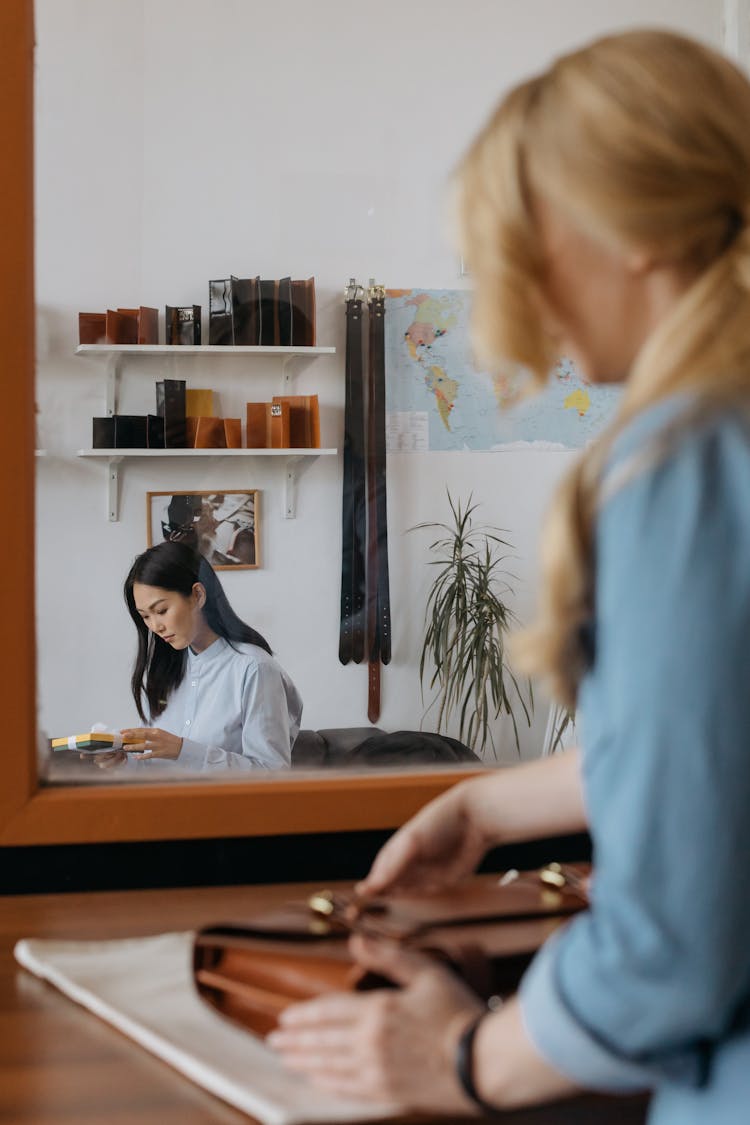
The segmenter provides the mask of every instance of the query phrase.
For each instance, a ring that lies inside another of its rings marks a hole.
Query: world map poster
[[[471,294],[468,290],[401,289],[387,292],[385,324],[387,443],[388,451],[421,451],[499,450],[512,448],[573,449],[584,447],[598,435],[615,413],[620,392],[617,388],[593,385],[581,379],[570,359],[561,357],[543,392],[528,396],[524,374],[493,376],[475,369],[469,334]]]

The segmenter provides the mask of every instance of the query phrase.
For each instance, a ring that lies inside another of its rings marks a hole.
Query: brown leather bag
[[[394,983],[367,971],[353,961],[344,938],[355,932],[387,938],[429,954],[456,971],[483,999],[511,994],[536,950],[573,913],[587,906],[587,867],[580,865],[564,866],[553,864],[536,872],[516,873],[512,881],[499,882],[497,876],[476,876],[453,889],[435,894],[394,894],[386,900],[360,903],[354,895],[321,891],[306,902],[291,902],[287,907],[240,924],[205,928],[196,935],[193,957],[194,978],[199,995],[221,1013],[261,1037],[276,1026],[280,1013],[290,1004],[329,992],[391,987]]]

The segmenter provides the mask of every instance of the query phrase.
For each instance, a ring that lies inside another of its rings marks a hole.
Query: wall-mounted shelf
[[[120,377],[123,362],[135,358],[153,356],[167,357],[178,361],[188,356],[230,356],[263,357],[282,360],[281,375],[282,393],[289,393],[292,377],[319,356],[336,354],[335,347],[185,345],[78,345],[75,355],[106,359],[107,384],[106,397],[106,414],[110,416],[116,413]]]
[[[289,393],[294,364],[298,370],[320,356],[336,354],[336,347],[177,345],[121,345],[87,344],[76,347],[76,355],[106,360],[106,414],[111,416],[117,413],[119,383],[124,363],[142,357],[168,357],[176,362],[190,356],[223,356],[229,355],[282,360],[282,393]],[[247,458],[265,457],[284,458],[285,480],[283,498],[283,516],[288,519],[295,518],[297,482],[306,468],[321,456],[337,455],[336,448],[259,449],[255,448],[223,449],[165,448],[133,449],[119,448],[115,449],[83,449],[77,451],[77,456],[106,462],[108,471],[107,506],[109,521],[117,521],[119,517],[120,466],[124,461],[139,458],[197,458],[214,457]]]
[[[333,456],[339,451],[335,448],[281,449],[83,449],[77,451],[77,457],[106,461],[108,468],[108,520],[117,521],[119,517],[119,498],[120,466],[124,461],[147,458],[241,458],[245,459],[262,457],[283,458],[285,463],[285,482],[283,500],[283,518],[291,519],[296,517],[296,492],[298,480],[307,467],[321,456]]]

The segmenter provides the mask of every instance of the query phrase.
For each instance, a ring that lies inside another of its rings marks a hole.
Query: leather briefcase
[[[342,937],[358,932],[386,938],[422,951],[450,967],[483,999],[510,995],[537,949],[569,916],[587,905],[587,866],[551,864],[537,872],[511,873],[514,877],[476,876],[453,889],[435,894],[395,894],[384,900],[361,904],[353,896],[321,891],[306,902],[293,902],[283,909],[237,924],[209,927],[196,934],[193,955],[194,979],[199,995],[220,1013],[260,1037],[268,1034],[287,1005],[333,991],[394,987],[393,983],[355,964]]]

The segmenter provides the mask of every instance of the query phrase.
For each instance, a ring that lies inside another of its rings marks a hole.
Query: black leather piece
[[[201,306],[193,305],[180,307],[166,306],[165,311],[166,341],[167,345],[201,345]]]
[[[186,397],[185,393],[186,385],[184,380],[172,380],[164,379],[164,407],[165,447],[170,448],[185,448],[187,443],[186,434]]]
[[[370,303],[370,340],[371,422],[370,432],[373,445],[372,467],[374,475],[376,543],[377,561],[376,642],[381,663],[387,665],[391,658],[391,629],[387,527],[386,442],[385,407],[385,358],[384,335],[385,300],[383,295]]]
[[[387,664],[391,657],[391,637],[387,540],[385,418],[384,289],[375,286],[369,301],[368,394],[367,483],[367,506],[368,528],[366,598],[367,637],[366,641],[369,666],[368,689],[368,718],[374,723],[380,715],[380,663]]]
[[[163,416],[149,414],[147,417],[147,443],[149,448],[165,448],[165,420]]]
[[[259,278],[243,279],[231,277],[231,301],[234,331],[234,344],[244,346],[257,346],[260,342],[260,325],[261,321],[260,306],[260,285]]]
[[[101,448],[115,448],[115,425],[113,416],[95,417],[92,420],[92,447],[96,449]]]
[[[279,340],[278,329],[278,282],[273,280],[260,280],[260,341],[263,346],[272,346],[278,344]]]
[[[291,346],[293,321],[292,306],[292,286],[290,277],[279,279],[278,288],[278,308],[279,344],[285,346]]]
[[[314,346],[316,338],[315,323],[315,281],[313,276],[306,280],[291,280],[292,317],[292,343],[296,346]]]
[[[147,448],[147,416],[119,415],[114,415],[114,448]]]
[[[229,346],[235,344],[234,333],[234,324],[232,298],[232,279],[222,279],[218,280],[209,280],[209,345]]]

